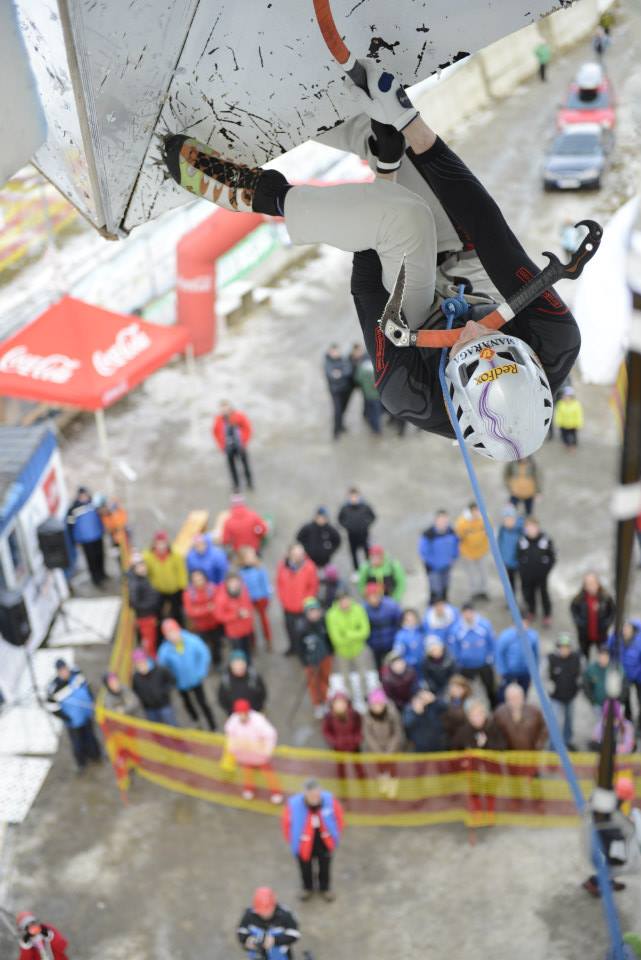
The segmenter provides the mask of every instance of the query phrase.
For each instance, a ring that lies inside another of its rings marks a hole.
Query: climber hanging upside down
[[[324,141],[376,159],[377,179],[372,183],[322,187],[290,185],[280,172],[236,164],[204,144],[180,134],[164,137],[163,158],[172,178],[189,191],[230,210],[283,216],[293,244],[324,243],[354,253],[351,290],[383,405],[391,414],[446,438],[454,435],[438,380],[439,350],[400,348],[385,337],[379,324],[403,259],[405,263],[404,318],[411,331],[446,326],[440,303],[452,291],[444,288],[443,260],[463,243],[474,248],[489,280],[506,300],[539,271],[508,226],[495,201],[457,155],[426,125],[396,79],[379,65],[364,59],[369,94],[354,86],[354,92],[370,122],[358,117],[336,128],[335,136]],[[552,396],[568,375],[580,348],[580,334],[573,316],[552,290],[547,291],[497,331],[483,326],[482,320],[497,304],[489,297],[468,298],[480,300],[459,322],[461,335],[451,350],[445,376],[466,443],[482,455],[499,460],[521,459],[542,446],[552,415]]]

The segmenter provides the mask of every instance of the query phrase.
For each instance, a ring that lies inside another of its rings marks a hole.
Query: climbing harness
[[[497,330],[540,296],[562,278],[577,279],[581,274],[586,264],[595,254],[599,246],[603,231],[599,224],[591,220],[582,220],[574,226],[584,226],[588,231],[581,244],[565,265],[556,255],[546,250],[543,255],[550,261],[547,266],[518,290],[514,295],[483,317],[482,324],[489,329]],[[450,347],[458,340],[460,329],[422,329],[414,332],[407,326],[402,316],[402,304],[406,278],[405,263],[403,259],[390,297],[378,325],[388,340],[398,347],[439,348]]]

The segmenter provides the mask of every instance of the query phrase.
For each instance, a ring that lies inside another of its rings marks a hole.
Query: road
[[[410,602],[424,603],[424,578],[415,553],[416,539],[435,509],[444,505],[457,514],[470,498],[458,451],[446,442],[411,430],[402,440],[389,432],[381,439],[367,435],[355,402],[348,415],[349,434],[336,445],[329,440],[329,409],[319,365],[327,343],[334,338],[346,346],[360,336],[348,294],[349,257],[325,249],[274,283],[268,301],[223,335],[216,356],[199,360],[193,375],[178,365],[165,369],[107,415],[114,455],[131,465],[139,478],[125,489],[139,545],[160,525],[174,532],[188,510],[202,505],[215,514],[227,504],[228,490],[224,466],[209,440],[211,416],[218,400],[228,396],[252,416],[257,434],[252,448],[258,485],[252,503],[275,517],[276,529],[265,558],[271,571],[298,526],[322,503],[334,513],[348,485],[356,481],[380,513],[375,537],[408,566]],[[95,771],[75,782],[65,744],[27,823],[11,833],[12,905],[34,907],[68,933],[75,957],[85,960],[159,960],[235,956],[233,927],[256,884],[272,884],[286,903],[294,901],[297,875],[273,820],[212,806],[137,784],[127,809],[120,806],[109,769]],[[578,831],[501,829],[484,832],[471,847],[462,828],[440,827],[421,831],[351,828],[336,859],[336,904],[309,903],[298,911],[306,942],[318,958],[455,956],[461,960],[506,960],[523,951],[530,960],[580,960],[605,957],[606,942],[600,908],[578,886],[586,871]],[[544,195],[539,185],[541,147],[552,130],[554,107],[587,49],[575,49],[552,65],[546,86],[534,80],[462,129],[454,144],[492,190],[536,260],[542,249],[554,248],[564,216],[604,218],[634,190],[639,166],[639,129],[635,126],[641,75],[638,53],[641,28],[630,14],[639,6],[629,2],[608,61],[620,102],[618,157],[601,194]],[[559,548],[559,562],[552,577],[556,630],[569,626],[567,603],[586,569],[610,575],[613,528],[606,509],[616,471],[617,439],[604,389],[577,385],[586,409],[586,424],[576,456],[566,455],[555,440],[538,455],[545,487],[536,511]],[[286,713],[300,683],[300,669],[281,656],[260,654],[257,662],[269,681],[269,710],[285,742],[321,744],[306,702],[290,723]],[[75,422],[63,446],[69,480],[100,488],[105,480],[90,422]],[[499,465],[478,460],[479,474],[494,517],[505,500]],[[638,928],[640,884],[634,877],[619,898],[625,929]],[[499,629],[508,621],[495,577],[488,612]],[[104,670],[105,650],[96,648],[82,660],[92,677]],[[455,574],[453,600],[463,600],[465,583]],[[589,728],[589,713],[583,704],[579,721],[584,740]],[[347,573],[347,553],[341,552],[340,567]],[[285,648],[281,630],[277,631],[277,650]],[[631,595],[639,596],[638,577]]]

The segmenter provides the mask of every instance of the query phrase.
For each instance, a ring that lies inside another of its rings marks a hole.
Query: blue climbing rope
[[[439,379],[444,398],[477,504],[482,515],[492,554],[510,612],[518,631],[522,648],[554,748],[559,757],[577,809],[582,816],[585,812],[585,802],[548,695],[544,687],[533,651],[527,637],[520,610],[513,591],[490,519],[483,494],[449,394],[445,377],[445,370],[448,348],[444,348],[441,353],[439,368]],[[625,960],[623,941],[606,862],[596,831],[592,827],[592,851],[603,902],[605,918],[611,941],[611,960]],[[462,309],[461,301],[468,307],[463,296],[463,289],[461,285],[458,297],[453,297],[443,302],[442,309],[447,321],[447,329],[451,328],[455,318],[464,314],[466,310]]]

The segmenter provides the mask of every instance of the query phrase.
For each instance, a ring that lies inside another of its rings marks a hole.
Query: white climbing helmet
[[[515,337],[498,332],[485,334],[465,344],[449,361],[445,370],[446,383],[466,445],[484,457],[500,461],[514,461],[524,458],[540,448],[548,431],[553,411],[553,399],[547,377],[536,354],[525,342]]]

